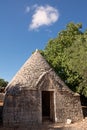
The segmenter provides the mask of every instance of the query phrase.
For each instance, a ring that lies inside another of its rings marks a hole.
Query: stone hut
[[[67,122],[67,119],[69,119],[73,122],[80,120],[82,120],[83,116],[80,102],[80,98],[79,95],[71,91],[64,83],[56,74],[52,68],[49,65],[39,51],[36,51],[25,63],[22,67],[17,73],[12,80],[8,85],[6,88],[5,98],[4,102],[3,115],[3,124],[6,125],[14,125],[19,124],[17,125],[26,124],[31,124],[33,123],[40,124],[47,120],[54,122],[65,123]]]

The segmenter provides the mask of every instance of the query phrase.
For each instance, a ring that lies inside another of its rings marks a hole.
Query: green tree
[[[67,78],[67,80],[70,84],[70,85],[72,84],[76,91],[86,96],[87,96],[87,41],[84,40],[83,42],[83,38],[80,38],[78,39],[74,42],[72,46],[66,49],[65,50],[65,56],[66,54],[65,58],[66,56],[65,61],[65,66],[68,66],[68,70],[70,70],[74,73],[76,73],[73,75],[74,77],[70,79],[70,77]],[[75,86],[73,85],[73,81],[76,82]]]
[[[3,79],[0,79],[0,92],[3,92],[8,83],[8,82]]]
[[[67,24],[66,28],[60,32],[56,38],[50,40],[47,45],[43,51],[43,54],[47,60],[54,69],[56,72],[64,81],[73,91],[78,92],[83,95],[87,96],[87,85],[86,87],[87,81],[87,72],[86,74],[87,66],[87,31],[83,32],[81,31],[82,25],[83,24],[78,24],[70,23],[68,24]]]

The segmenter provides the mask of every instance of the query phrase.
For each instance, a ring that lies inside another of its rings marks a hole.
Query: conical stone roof
[[[49,71],[51,69],[49,65],[44,58],[40,53],[40,52],[36,50],[31,56],[25,63],[13,78],[11,82],[10,82],[6,88],[6,90],[8,93],[12,93],[12,91],[13,91],[17,90],[16,91],[23,88],[31,89],[34,88],[35,85],[40,76],[47,71]]]
[[[10,82],[6,88],[6,94],[15,95],[19,94],[21,91],[22,90],[36,90],[38,85],[38,84],[44,76],[48,73],[50,73],[54,81],[56,82],[57,86],[58,87],[64,91],[69,91],[67,92],[73,93],[64,83],[56,74],[52,69],[44,58],[40,53],[41,52],[37,51],[36,52],[31,55],[31,56],[25,63],[13,78],[11,82]],[[45,82],[44,80],[43,82]]]

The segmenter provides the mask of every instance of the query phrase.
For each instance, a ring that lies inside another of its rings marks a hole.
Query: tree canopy
[[[80,23],[76,24],[72,22],[68,24],[67,24],[66,28],[60,32],[59,32],[57,37],[53,39],[50,39],[47,44],[45,48],[42,53],[45,57],[49,63],[54,69],[56,72],[61,78],[73,91],[77,92],[86,97],[87,97],[87,30],[83,32],[82,30],[81,32],[82,26],[82,24]]]
[[[0,79],[0,92],[3,92],[8,83],[8,82],[1,78]]]

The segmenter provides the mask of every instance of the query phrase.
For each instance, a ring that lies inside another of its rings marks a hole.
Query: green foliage
[[[8,82],[3,79],[0,79],[0,92],[4,91],[4,88],[7,86]]]
[[[87,63],[87,31],[83,32],[81,31],[82,25],[83,24],[79,24],[69,23],[66,27],[66,29],[60,32],[56,38],[50,40],[45,48],[42,53],[50,64],[55,70],[56,72],[64,81],[72,90],[81,94],[87,97]]]

